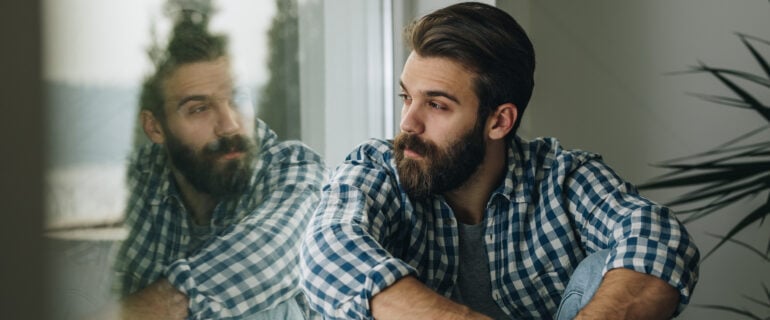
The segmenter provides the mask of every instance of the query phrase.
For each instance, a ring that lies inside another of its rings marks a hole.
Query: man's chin
[[[249,170],[248,168],[239,167],[235,168],[231,167],[225,167],[221,169],[216,167],[215,171],[217,183],[210,186],[212,190],[212,194],[218,196],[233,196],[241,194],[247,187],[253,173],[253,170]]]
[[[429,184],[430,177],[425,174],[427,165],[425,160],[402,159],[398,166],[397,170],[401,184],[409,197],[413,200],[417,201],[429,198],[431,194]]]

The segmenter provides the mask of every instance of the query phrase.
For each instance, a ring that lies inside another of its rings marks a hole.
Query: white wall
[[[707,74],[665,75],[672,72],[686,70],[700,60],[711,65],[761,72],[734,32],[741,32],[770,39],[770,3],[762,1],[679,0],[675,1],[525,1],[519,7],[530,11],[525,25],[535,46],[537,61],[535,92],[520,133],[526,136],[557,136],[567,147],[585,149],[602,154],[610,165],[631,182],[642,183],[662,173],[649,164],[708,150],[766,123],[756,113],[709,104],[686,93],[729,94],[718,82]],[[742,248],[728,243],[701,265],[701,278],[690,306],[680,319],[713,319],[736,318],[730,314],[691,306],[695,304],[723,304],[755,311],[761,316],[768,316],[770,309],[757,307],[740,296],[746,295],[767,301],[760,282],[770,285],[770,265]],[[687,226],[703,254],[718,242],[707,233],[723,235],[752,209],[767,200],[765,195],[753,202]],[[749,233],[738,238],[762,248],[767,246],[770,229],[766,223],[762,228],[750,227]],[[653,199],[663,202],[672,198],[672,192],[649,192]],[[770,89],[758,96],[768,102]]]

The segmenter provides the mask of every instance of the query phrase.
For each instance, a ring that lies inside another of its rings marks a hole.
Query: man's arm
[[[120,315],[119,319],[128,320],[145,320],[186,319],[188,315],[188,300],[186,296],[175,288],[165,279],[159,279],[151,285],[124,298],[120,303]]]
[[[628,269],[618,268],[608,271],[605,275],[596,293],[586,306],[577,315],[576,320],[587,319],[670,319],[676,310],[679,302],[679,294],[675,288],[656,277],[634,271]]]
[[[445,319],[449,320],[456,319],[491,319],[481,314],[476,312],[466,306],[456,303],[445,297],[429,289],[418,280],[410,275],[399,280],[373,297],[370,303],[373,317],[378,320],[397,319]]]
[[[142,289],[115,301],[110,301],[98,311],[91,315],[87,315],[84,319],[91,320],[178,320],[188,319],[188,300],[186,296],[175,288],[165,279],[159,279]]]
[[[323,189],[320,203],[317,207],[302,246],[300,261],[302,276],[301,285],[312,308],[318,311],[327,319],[372,319],[371,303],[373,298],[386,290],[401,279],[410,276],[417,276],[418,270],[395,255],[391,251],[407,250],[408,242],[404,234],[412,230],[411,219],[407,210],[403,210],[405,203],[400,194],[393,169],[387,166],[391,159],[388,153],[393,147],[385,141],[372,140],[361,145],[349,155],[346,161],[338,167],[329,182]]]
[[[605,277],[594,298],[586,307],[586,312],[608,312],[616,310],[654,319],[659,317],[668,318],[683,310],[688,302],[697,280],[699,256],[698,250],[684,227],[669,209],[659,205],[639,195],[634,186],[624,181],[599,160],[590,160],[579,167],[564,181],[569,190],[566,196],[568,210],[572,212],[580,232],[584,247],[590,251],[610,248]],[[671,289],[677,293],[675,298],[670,298]],[[672,309],[671,303],[676,303]]]

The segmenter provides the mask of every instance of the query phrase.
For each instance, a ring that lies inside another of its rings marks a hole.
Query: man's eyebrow
[[[443,91],[433,90],[431,91],[427,91],[426,94],[429,97],[444,97],[458,104],[460,104],[459,99],[455,96]]]
[[[177,105],[177,109],[181,108],[183,105],[190,101],[205,101],[209,99],[204,95],[190,95],[192,96],[188,96],[184,97],[178,101]]]
[[[444,91],[436,90],[431,90],[426,92],[425,91],[426,96],[431,97],[444,97],[458,104],[460,104],[459,99],[455,96]],[[405,87],[403,82],[399,81],[402,90],[408,92]]]

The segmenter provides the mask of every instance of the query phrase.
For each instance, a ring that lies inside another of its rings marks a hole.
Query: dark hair
[[[207,31],[208,19],[198,12],[185,11],[175,24],[167,48],[162,52],[154,56],[151,49],[150,54],[151,58],[155,60],[155,72],[146,78],[143,84],[140,99],[141,110],[148,110],[165,124],[165,113],[164,108],[165,100],[163,86],[163,81],[181,65],[189,63],[213,60],[227,55],[226,47],[228,39],[222,35],[214,35]]]
[[[518,117],[508,138],[514,135],[531,96],[534,84],[533,78],[535,65],[534,50],[530,41],[523,29],[510,15],[495,7],[480,3],[460,3],[438,10],[415,21],[405,31],[406,44],[410,44],[415,53],[423,57],[439,57],[452,59],[477,75],[474,81],[474,90],[479,100],[479,118],[484,119],[499,105],[510,102],[514,104],[518,111]]]

